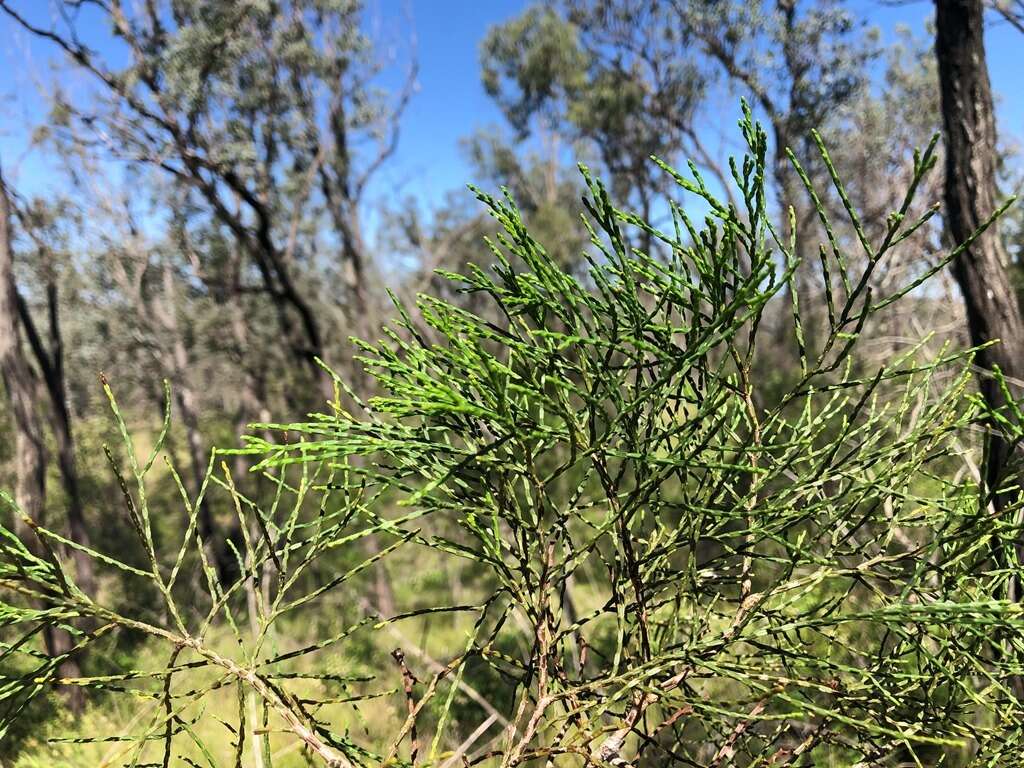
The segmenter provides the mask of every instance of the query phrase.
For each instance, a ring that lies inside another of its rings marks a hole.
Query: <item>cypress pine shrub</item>
[[[673,202],[669,232],[614,207],[602,186],[585,173],[591,243],[589,276],[560,267],[532,237],[512,202],[478,193],[503,233],[490,244],[497,266],[446,277],[491,307],[487,316],[427,295],[405,308],[379,343],[359,343],[377,395],[364,401],[338,377],[335,402],[300,423],[257,425],[244,449],[214,451],[200,499],[180,488],[186,526],[175,538],[155,535],[147,495],[170,419],[151,453],[138,456],[109,388],[125,459],[111,457],[138,552],[88,551],[110,582],[153,592],[161,606],[141,618],[76,588],[63,536],[39,526],[31,544],[2,529],[2,728],[18,723],[32,699],[50,687],[79,685],[99,700],[125,696],[140,713],[120,733],[68,735],[73,743],[113,742],[128,765],[286,765],[292,747],[315,764],[332,765],[686,765],[1018,765],[1022,610],[1006,594],[1018,565],[1019,504],[996,516],[967,467],[978,426],[1020,436],[1018,412],[988,413],[972,391],[971,350],[928,357],[920,345],[870,371],[858,362],[857,349],[868,320],[898,300],[926,300],[925,282],[959,252],[887,295],[875,295],[873,275],[925,220],[906,217],[919,182],[934,166],[934,143],[914,158],[913,183],[880,242],[869,241],[853,208],[846,206],[857,255],[839,237],[800,166],[828,239],[819,251],[826,327],[808,344],[793,278],[800,264],[795,239],[783,239],[767,208],[765,135],[746,113],[741,125],[750,153],[731,165],[741,211],[721,202],[699,178],[662,168],[709,211],[701,227]],[[164,663],[64,681],[37,641],[48,626],[73,632],[78,654],[119,633],[142,635]],[[459,604],[418,599],[399,616],[376,616],[367,598],[368,575],[389,563],[453,568],[463,582]],[[239,520],[238,580],[220,584],[196,525],[197,509],[217,497]],[[337,665],[395,644],[393,629],[425,619],[450,621],[459,640],[436,659],[396,651],[394,663]],[[792,347],[798,364],[781,391],[757,386],[764,337]],[[400,716],[398,731],[371,737],[356,724],[359,704],[383,696]],[[267,502],[245,494],[224,461],[240,453],[273,492]],[[238,705],[231,715],[209,712],[206,703],[228,690]],[[848,200],[824,148],[815,136],[839,198]],[[659,245],[652,254],[630,247],[639,233]],[[764,320],[782,305],[786,331]],[[219,743],[206,736],[211,717],[222,730]]]

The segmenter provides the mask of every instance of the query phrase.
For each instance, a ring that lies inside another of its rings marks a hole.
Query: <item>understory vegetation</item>
[[[30,536],[0,529],[0,722],[4,743],[21,747],[16,766],[306,766],[624,765],[775,766],[1020,765],[1024,685],[1024,609],[1018,601],[1022,502],[1015,486],[982,478],[986,434],[1016,445],[1024,435],[1020,410],[981,397],[973,350],[927,336],[880,360],[863,351],[895,311],[929,305],[934,278],[974,240],[886,282],[877,278],[927,228],[936,208],[917,198],[936,162],[936,142],[914,154],[903,199],[876,231],[866,229],[817,133],[817,174],[788,157],[824,236],[813,243],[790,206],[779,225],[765,181],[773,174],[766,134],[747,110],[740,126],[748,151],[729,165],[730,190],[659,164],[676,184],[670,203],[645,217],[618,208],[600,182],[585,169],[585,268],[571,267],[534,237],[510,196],[477,195],[496,225],[488,267],[440,273],[446,287],[394,302],[395,320],[376,341],[357,341],[359,375],[330,374],[332,397],[303,420],[251,424],[244,444],[213,449],[195,492],[176,459],[171,386],[161,430],[134,429],[118,404],[117,381],[103,382],[116,439],[102,449],[118,491],[103,500],[116,524],[80,544],[5,501]],[[797,284],[817,278],[824,301],[809,310]],[[47,654],[46,636],[67,637],[63,655]],[[81,717],[58,711],[77,696],[85,702]],[[844,203],[839,220],[822,203],[831,195]],[[95,588],[81,587],[83,553]],[[997,369],[987,386],[1009,387]]]

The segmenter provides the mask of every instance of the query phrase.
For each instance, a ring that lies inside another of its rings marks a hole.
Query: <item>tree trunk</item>
[[[964,243],[995,210],[997,193],[996,179],[997,167],[995,119],[983,39],[983,6],[981,0],[936,0],[936,47],[946,148],[944,198],[947,233],[955,244]],[[1020,380],[1024,378],[1024,324],[1007,269],[1008,259],[995,228],[991,228],[966,248],[953,265],[953,273],[964,299],[972,344],[977,345],[994,340],[1001,342],[978,352],[976,363],[988,371],[997,365],[1006,376],[1014,380],[1013,391],[1020,396]],[[989,496],[997,509],[1006,508],[1016,495],[1017,487],[999,492],[1014,471],[1018,458],[1010,445],[993,431],[987,449],[986,478]],[[984,398],[993,409],[1004,405],[1004,395],[991,377],[985,376],[981,385]]]
[[[0,373],[7,391],[15,434],[15,467],[16,475],[15,498],[22,514],[42,524],[45,508],[45,448],[38,404],[38,383],[20,344],[18,297],[13,271],[13,253],[10,228],[10,207],[6,185],[0,171]],[[48,629],[43,635],[47,653],[52,657],[63,655],[72,648],[72,638],[65,631]],[[33,551],[40,552],[39,542],[16,513],[13,528]],[[82,688],[71,685],[66,691],[69,708],[77,715],[84,707]],[[79,677],[81,673],[77,659],[69,658],[59,666],[58,673],[63,678]]]
[[[51,417],[57,452],[58,467],[67,505],[68,536],[72,542],[90,547],[90,538],[84,516],[84,506],[81,495],[75,457],[75,443],[71,415],[68,407],[63,354],[63,341],[59,321],[57,285],[51,277],[47,285],[50,345],[49,353],[44,347],[33,324],[26,303],[19,298],[19,307],[23,324],[30,337],[30,344],[43,375],[51,405]],[[77,585],[90,597],[94,597],[96,592],[95,576],[92,560],[85,552],[72,548],[69,554],[75,564]]]
[[[13,257],[10,228],[10,209],[6,186],[0,176],[0,370],[8,397],[14,430],[16,483],[15,497],[22,513],[37,522],[43,517],[45,498],[45,448],[38,410],[37,383],[20,343],[18,300],[13,270]],[[16,531],[30,546],[34,546],[33,535],[20,517],[15,514],[14,525]]]

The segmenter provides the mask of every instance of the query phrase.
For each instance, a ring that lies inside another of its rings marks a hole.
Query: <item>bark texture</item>
[[[995,118],[983,37],[983,6],[981,0],[936,0],[936,48],[946,151],[944,197],[947,234],[957,244],[964,242],[994,213],[998,191]],[[996,365],[1012,380],[1016,398],[1021,394],[1020,380],[1024,379],[1024,324],[1008,272],[1008,258],[994,226],[973,242],[953,264],[953,273],[963,295],[972,345],[1000,340],[977,355],[976,364],[989,371]],[[1006,507],[1015,493],[998,491],[1019,470],[1019,452],[994,434],[988,447],[987,483],[997,509]],[[1004,404],[1004,395],[989,376],[982,383],[984,398],[995,408]]]

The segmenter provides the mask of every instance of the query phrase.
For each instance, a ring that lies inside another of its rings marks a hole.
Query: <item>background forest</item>
[[[319,0],[0,0],[5,61],[0,79],[0,368],[0,485],[5,494],[0,659],[0,766],[473,764],[884,765],[1019,765],[1022,662],[1019,569],[1019,385],[1023,378],[1024,208],[1008,202],[1024,180],[1018,144],[1023,103],[1005,64],[1024,41],[1024,8],[1015,3],[856,4],[827,0],[559,0],[550,4]],[[474,71],[427,70],[442,46],[475,51]]]

